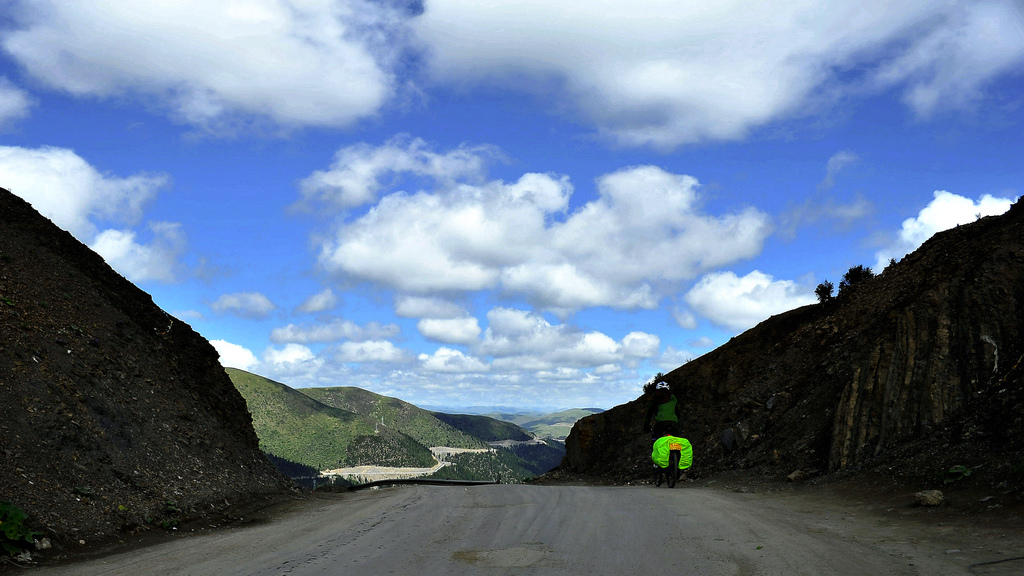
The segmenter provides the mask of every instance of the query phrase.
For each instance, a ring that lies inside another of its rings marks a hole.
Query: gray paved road
[[[968,572],[967,566],[991,555],[980,546],[949,553],[950,542],[966,543],[955,534],[916,524],[911,526],[857,512],[856,508],[824,500],[787,495],[744,494],[693,488],[534,486],[495,485],[472,487],[409,487],[342,495],[332,500],[306,503],[266,523],[190,537],[79,564],[27,571],[32,574],[74,576],[119,575],[361,575],[415,574],[436,575],[635,575],[658,574],[693,575],[944,575],[990,573],[1020,574],[1021,563]]]

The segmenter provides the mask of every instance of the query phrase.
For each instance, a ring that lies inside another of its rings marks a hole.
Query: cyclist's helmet
[[[661,381],[663,382],[658,382],[655,387],[656,390],[669,390],[670,388],[667,382]]]

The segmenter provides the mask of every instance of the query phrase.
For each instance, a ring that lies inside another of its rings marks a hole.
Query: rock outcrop
[[[67,550],[75,551],[80,543],[157,526],[172,528],[179,522],[207,514],[256,495],[287,492],[292,485],[262,456],[246,405],[224,371],[212,346],[189,326],[159,309],[148,295],[113,271],[100,257],[6,190],[0,190],[0,405],[4,406],[0,426],[0,484],[3,488],[1,497],[27,512],[30,525]]]
[[[860,468],[890,453],[894,448],[925,438],[970,413],[977,437],[1020,437],[1021,417],[1001,423],[987,419],[979,405],[994,413],[1020,409],[1020,360],[1024,352],[1024,205],[1019,200],[1005,215],[984,219],[937,234],[913,253],[875,277],[852,286],[831,302],[807,306],[770,318],[717,349],[674,370],[666,376],[689,415],[682,427],[694,445],[695,469],[710,472],[758,467],[767,475],[785,476],[800,469],[804,476]],[[649,441],[638,430],[647,400],[642,398],[580,421],[569,436],[561,471],[626,479],[648,472],[643,458]],[[970,431],[962,433],[952,442],[973,442]]]

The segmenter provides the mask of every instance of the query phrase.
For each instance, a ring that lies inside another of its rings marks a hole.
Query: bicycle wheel
[[[679,477],[679,468],[680,452],[675,450],[670,452],[669,465],[666,471],[668,475],[668,488],[674,488]]]

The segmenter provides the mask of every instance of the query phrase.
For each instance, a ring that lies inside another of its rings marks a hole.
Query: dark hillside
[[[451,414],[435,412],[432,414],[440,420],[465,433],[486,442],[493,442],[505,440],[522,441],[531,440],[531,436],[517,425],[485,416],[458,414]]]
[[[100,257],[6,190],[0,190],[0,403],[3,407],[0,432],[2,498],[26,511],[29,524],[66,549],[73,550],[96,539],[217,512],[226,502],[290,490],[291,484],[273,468],[260,451],[246,405],[222,369],[213,346],[184,323],[166,314],[143,292],[112,270]]]
[[[805,476],[885,467],[909,479],[939,478],[953,465],[981,466],[974,478],[984,477],[994,485],[1021,481],[1024,459],[1021,359],[1024,354],[1024,205],[1019,201],[1005,214],[939,233],[899,263],[845,291],[832,302],[804,307],[769,319],[713,351],[669,373],[667,378],[689,414],[683,429],[694,445],[697,474],[743,469],[766,478],[784,478],[796,471]],[[638,431],[646,400],[642,398],[580,421],[567,439],[567,454],[560,471],[623,480],[646,476],[647,439]]]

